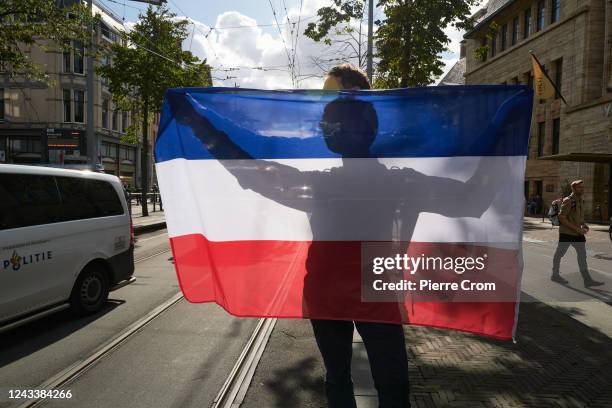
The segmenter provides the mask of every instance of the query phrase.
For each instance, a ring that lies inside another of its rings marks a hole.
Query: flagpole
[[[552,85],[556,92],[565,104],[568,105],[567,101],[566,101],[557,85],[548,75],[533,50],[529,50],[530,55],[534,58],[535,62],[538,64],[543,75],[545,75],[548,80]]]

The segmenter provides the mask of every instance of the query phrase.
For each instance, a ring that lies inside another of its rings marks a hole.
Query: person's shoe
[[[551,281],[552,281],[563,284],[567,284],[568,282],[567,280],[563,278],[559,275],[552,275],[551,277]]]
[[[593,287],[600,286],[604,285],[604,282],[594,281],[596,280],[591,280],[587,282],[585,282],[584,286],[587,287]]]

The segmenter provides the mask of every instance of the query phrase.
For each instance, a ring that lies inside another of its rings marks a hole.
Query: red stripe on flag
[[[352,320],[421,325],[465,331],[503,339],[512,339],[515,318],[516,298],[484,302],[428,302],[407,300],[399,303],[361,302],[361,242],[327,241],[321,242],[269,241],[239,241],[213,242],[198,234],[170,238],[176,270],[181,289],[186,299],[192,303],[215,302],[234,315],[244,317],[312,318],[321,319]],[[416,255],[427,252],[441,253],[457,256],[474,251],[475,245],[456,243],[411,243],[408,253]],[[507,266],[504,270],[514,273],[505,280],[519,284],[518,251],[486,247],[490,259],[494,257]]]

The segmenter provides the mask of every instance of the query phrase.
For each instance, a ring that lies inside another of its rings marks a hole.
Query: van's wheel
[[[74,312],[78,315],[85,315],[97,312],[106,304],[109,292],[109,285],[107,275],[102,267],[94,264],[86,267],[79,276],[71,293],[70,302]]]

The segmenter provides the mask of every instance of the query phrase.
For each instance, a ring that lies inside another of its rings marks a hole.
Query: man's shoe
[[[593,287],[600,286],[604,285],[604,282],[594,281],[596,280],[590,280],[592,281],[585,282],[584,286],[587,287]]]
[[[567,280],[558,275],[554,275],[551,277],[551,281],[552,281],[563,284],[567,284],[568,282]]]

